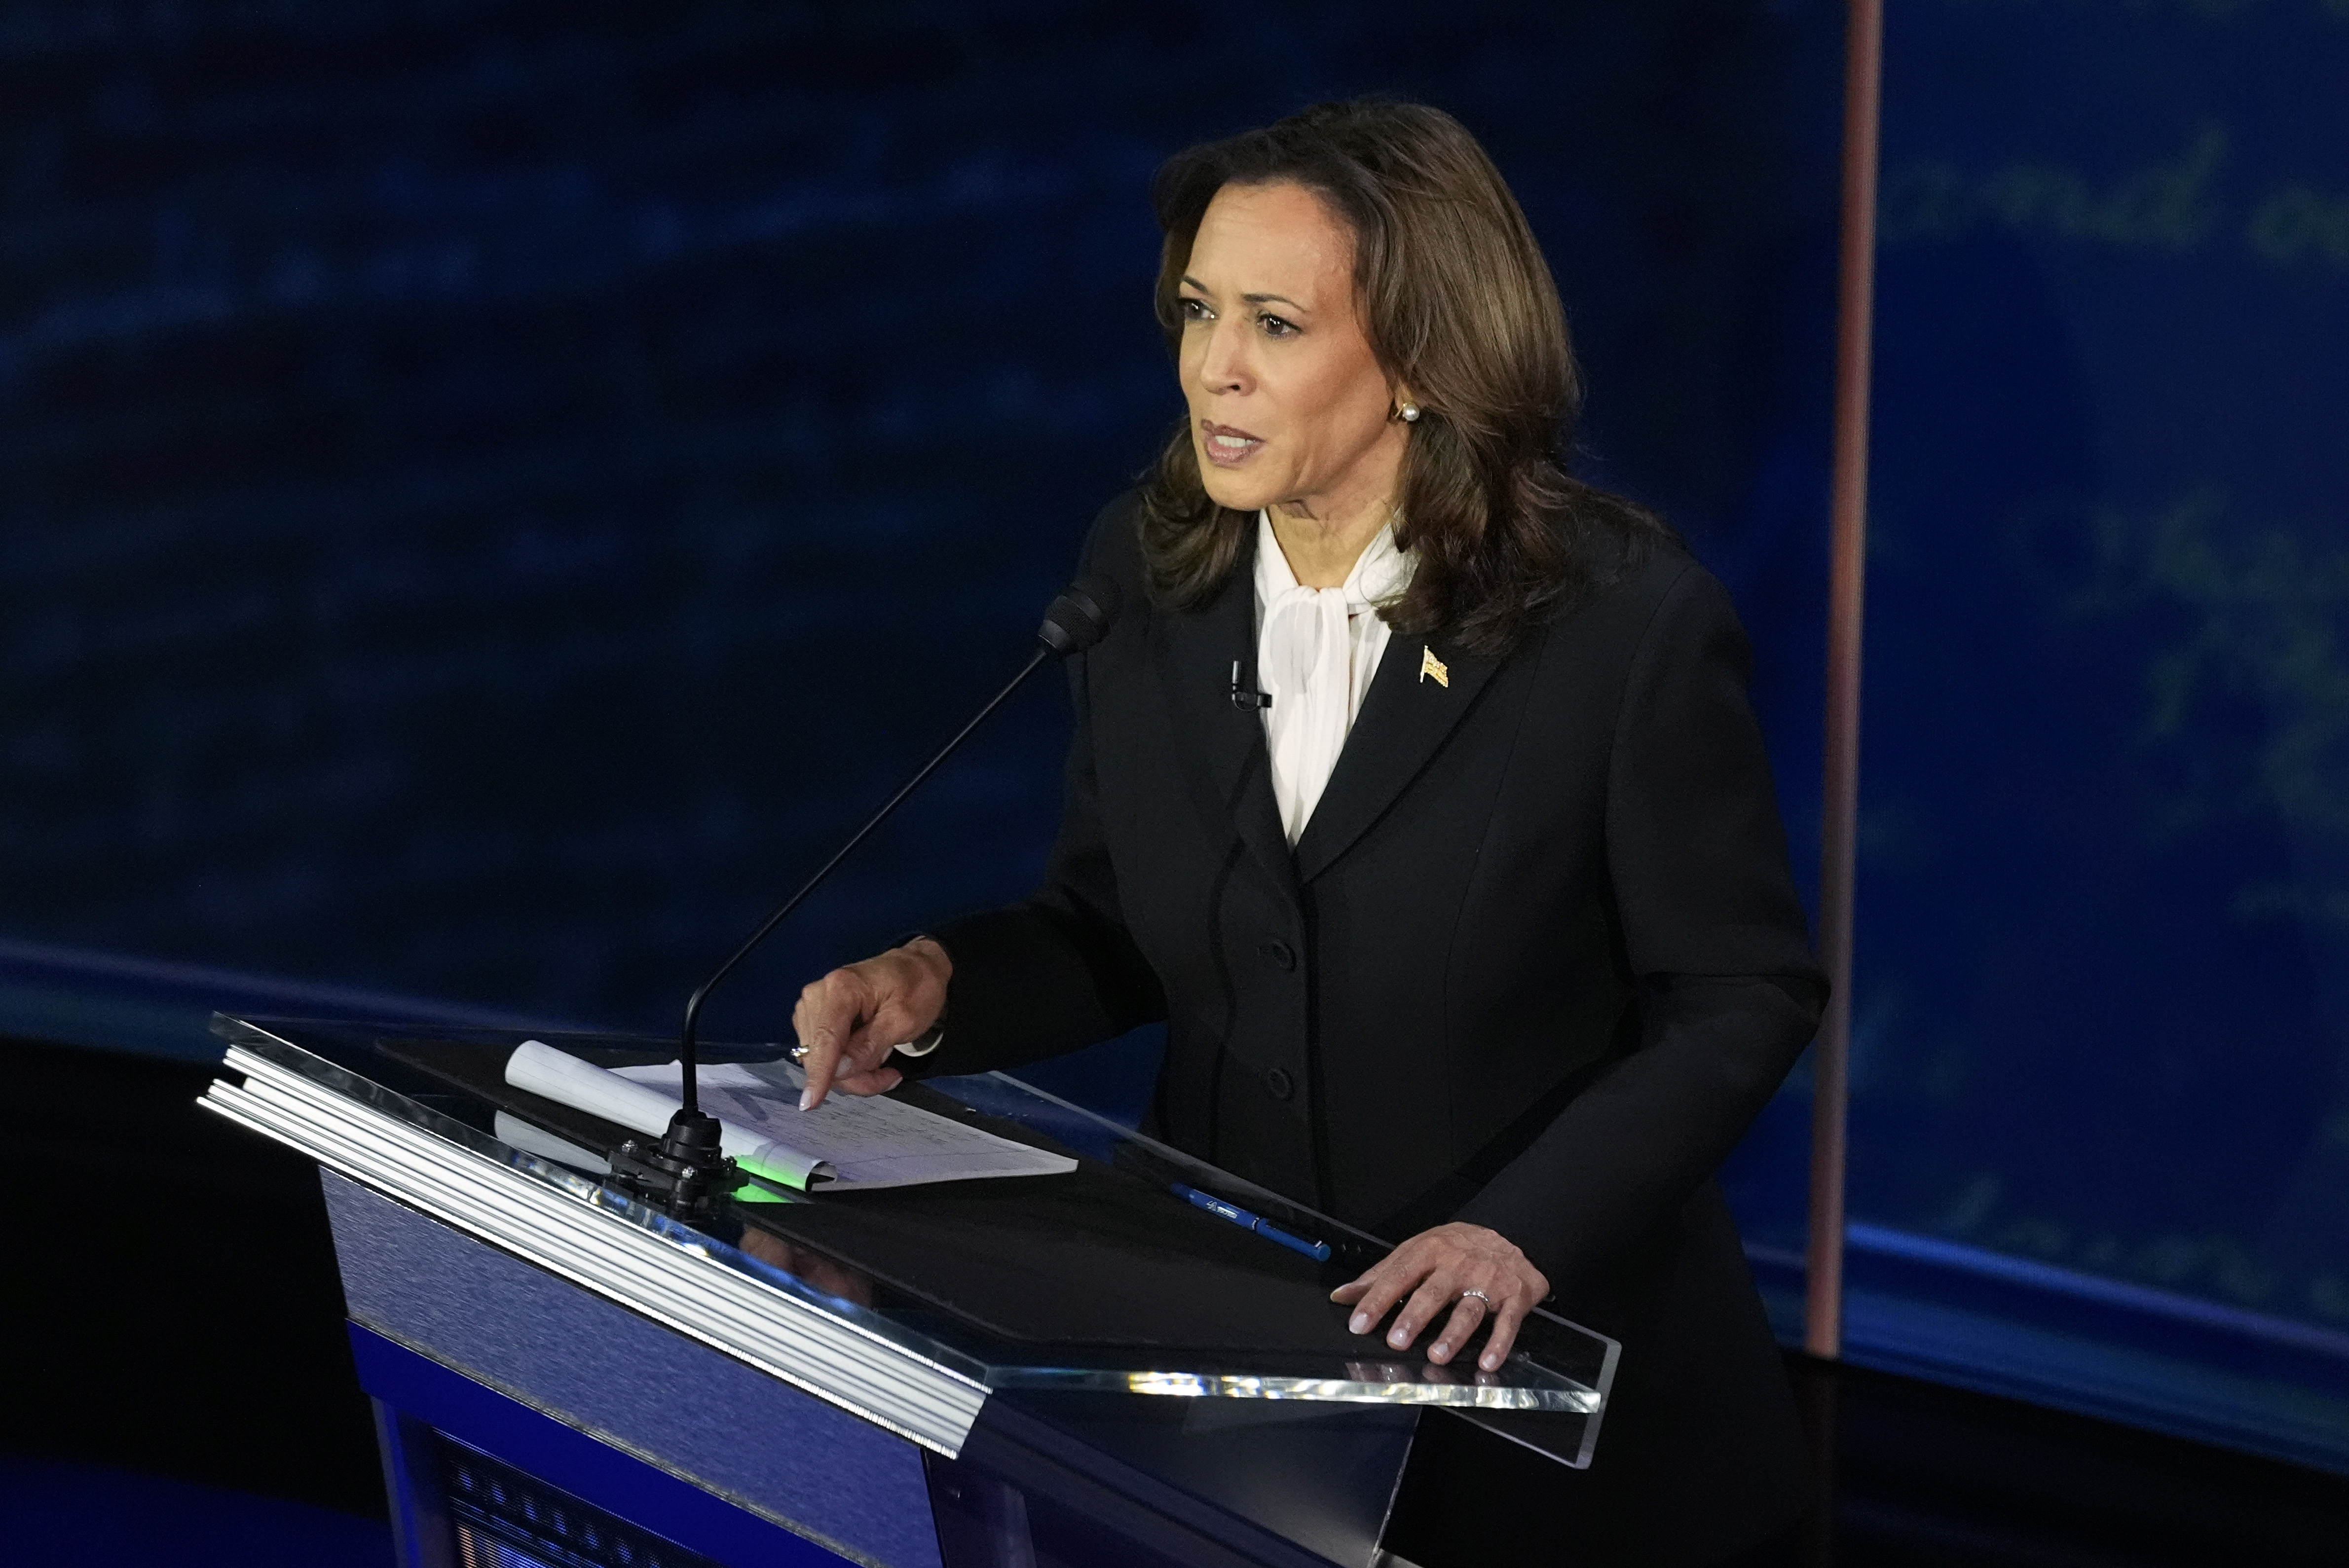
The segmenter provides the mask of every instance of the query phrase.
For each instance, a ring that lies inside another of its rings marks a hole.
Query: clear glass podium
[[[616,1542],[637,1518],[676,1562],[780,1561],[774,1541],[730,1548],[723,1520],[681,1492],[663,1524],[641,1521],[648,1499],[678,1480],[821,1553],[806,1562],[1037,1562],[1036,1517],[1076,1511],[1120,1517],[1101,1542],[1143,1542],[1180,1562],[1185,1529],[1240,1560],[1369,1563],[1420,1412],[1446,1409],[1578,1468],[1591,1460],[1618,1346],[1566,1320],[1537,1313],[1500,1369],[1479,1372],[1471,1350],[1445,1367],[1350,1333],[1327,1294],[1389,1250],[1385,1243],[1002,1074],[934,1080],[895,1091],[927,1109],[1077,1160],[1074,1172],[862,1191],[741,1192],[697,1229],[634,1199],[609,1181],[604,1155],[631,1132],[504,1085],[504,1059],[532,1037],[607,1068],[670,1061],[672,1043],[630,1037],[450,1030],[368,1022],[217,1018],[228,1070],[202,1104],[312,1157],[323,1167],[360,1369],[378,1402],[405,1553],[420,1568],[478,1561],[555,1562],[518,1543],[532,1526],[487,1512],[491,1473],[517,1494],[534,1473]],[[1174,1189],[1209,1192],[1330,1249],[1319,1260],[1204,1211]],[[554,1423],[563,1462],[479,1434],[523,1431],[525,1411]],[[581,1434],[651,1468],[624,1487],[574,1441]],[[771,1060],[769,1047],[711,1048],[712,1060]]]

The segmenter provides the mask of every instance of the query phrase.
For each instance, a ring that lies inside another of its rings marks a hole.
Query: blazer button
[[[1291,1077],[1280,1068],[1272,1068],[1267,1074],[1264,1081],[1268,1091],[1278,1100],[1287,1101],[1293,1096],[1294,1087]]]
[[[1294,970],[1297,961],[1296,952],[1290,945],[1276,938],[1261,944],[1260,952],[1265,958],[1283,970]]]

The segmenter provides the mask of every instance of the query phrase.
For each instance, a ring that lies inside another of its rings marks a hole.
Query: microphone
[[[1121,607],[1121,590],[1107,577],[1089,575],[1073,582],[1050,603],[1036,634],[1037,646],[1015,676],[820,867],[794,894],[777,909],[693,992],[687,1004],[680,1035],[681,1104],[657,1148],[631,1139],[609,1155],[613,1172],[621,1184],[683,1220],[709,1218],[717,1198],[733,1190],[741,1181],[720,1150],[720,1124],[698,1106],[698,1025],[708,995],[796,909],[1048,659],[1063,658],[1096,646],[1109,633]]]
[[[1269,709],[1273,701],[1271,695],[1254,688],[1253,685],[1243,686],[1241,661],[1236,660],[1232,662],[1229,693],[1231,702],[1236,708],[1246,710]]]

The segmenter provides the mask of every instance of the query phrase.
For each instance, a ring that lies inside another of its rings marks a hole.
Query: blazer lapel
[[[1233,662],[1252,683],[1257,664],[1251,539],[1215,601],[1199,613],[1154,615],[1153,659],[1178,739],[1177,750],[1194,801],[1215,833],[1235,830],[1288,897],[1297,901],[1299,882],[1271,783],[1262,718],[1256,710],[1237,707],[1231,699]]]
[[[1475,655],[1443,641],[1397,634],[1392,635],[1328,784],[1295,850],[1299,882],[1309,882],[1350,846],[1423,769],[1469,709],[1502,658]]]

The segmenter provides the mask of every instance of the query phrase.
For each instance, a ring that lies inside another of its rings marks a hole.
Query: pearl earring
[[[1398,411],[1401,418],[1407,423],[1416,422],[1421,415],[1421,409],[1415,403],[1406,402],[1401,405]]]

